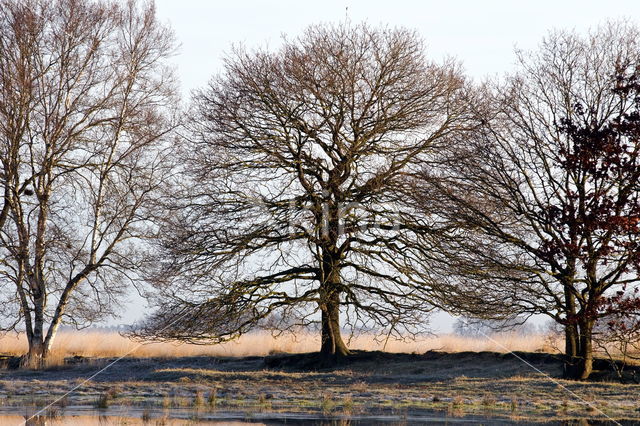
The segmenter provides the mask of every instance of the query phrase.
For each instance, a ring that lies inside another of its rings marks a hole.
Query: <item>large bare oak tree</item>
[[[118,4],[89,0],[3,0],[0,4],[0,156],[3,193],[0,217],[0,282],[3,298],[4,328],[25,329],[29,344],[28,364],[37,367],[43,364],[59,327],[64,321],[80,326],[115,311],[118,297],[129,281],[137,278],[137,271],[144,259],[140,241],[150,234],[147,207],[164,175],[164,155],[161,138],[172,127],[175,84],[166,60],[174,50],[172,33],[156,20],[153,4],[133,1]]]
[[[403,176],[418,172],[434,152],[478,125],[468,105],[474,101],[457,64],[451,60],[438,64],[425,59],[422,40],[413,31],[344,24],[312,26],[299,38],[284,41],[278,51],[236,49],[227,59],[224,73],[212,79],[209,85],[195,94],[191,124],[181,159],[185,169],[167,208],[174,212],[164,226],[163,266],[154,280],[160,291],[158,311],[141,326],[140,335],[200,342],[228,340],[268,319],[276,328],[319,322],[322,337],[321,354],[330,360],[350,353],[341,336],[341,313],[349,326],[360,325],[399,335],[425,326],[424,316],[436,303],[435,279],[429,275],[430,245],[437,245],[440,229],[429,217],[419,215],[404,203],[411,188]]]

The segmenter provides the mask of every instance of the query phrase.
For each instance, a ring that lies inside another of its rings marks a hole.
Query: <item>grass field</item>
[[[301,361],[309,360],[310,355],[276,355],[269,357],[228,357],[124,358],[97,375],[111,360],[94,360],[46,371],[0,370],[0,425],[4,413],[25,412],[25,406],[32,412],[46,407],[46,415],[58,418],[73,417],[80,407],[94,408],[101,417],[125,414],[155,419],[150,424],[172,424],[164,420],[186,415],[197,425],[223,416],[227,419],[258,419],[266,417],[283,420],[304,417],[328,421],[314,424],[352,424],[335,422],[351,418],[396,418],[395,424],[416,424],[410,419],[442,419],[479,417],[487,420],[484,424],[525,421],[528,425],[540,422],[569,425],[607,424],[612,418],[626,425],[640,422],[639,385],[614,383],[581,383],[561,379],[562,363],[557,355],[534,353],[514,355],[489,352],[469,352],[449,353],[433,351],[422,354],[394,354],[379,352],[357,352],[346,364],[318,370],[302,367]]]
[[[301,417],[327,420],[331,424],[349,424],[350,418],[396,418],[399,424],[413,424],[408,419],[478,418],[492,421],[563,424],[610,424],[611,418],[624,424],[640,424],[640,384],[619,384],[614,381],[585,383],[562,380],[562,358],[546,336],[522,336],[506,333],[482,339],[445,335],[404,342],[390,341],[385,344],[368,335],[352,339],[349,346],[355,350],[354,356],[334,367],[316,369],[314,362],[319,343],[315,335],[273,337],[266,333],[250,334],[231,344],[202,346],[164,343],[141,344],[113,332],[92,331],[59,334],[53,351],[54,357],[82,356],[71,364],[60,363],[42,371],[0,369],[0,424],[16,412],[37,412],[46,406],[46,416],[62,419],[60,423],[45,419],[46,424],[72,424],[63,422],[94,408],[99,416],[133,416],[121,424],[149,424],[139,419],[149,418],[156,424],[169,425],[186,415],[196,425],[224,417],[229,420],[271,418],[291,422]],[[0,341],[0,353],[19,355],[27,349],[24,336],[6,335]]]

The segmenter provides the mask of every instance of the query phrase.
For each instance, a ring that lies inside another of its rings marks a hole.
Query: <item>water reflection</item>
[[[53,418],[45,415],[31,416],[25,415],[21,416],[17,415],[0,415],[0,425],[5,426],[5,425],[46,426],[134,426],[138,425],[151,426],[176,426],[213,425],[265,425],[268,423],[260,422],[251,422],[235,420],[215,420],[191,419],[174,419],[161,417],[157,418],[145,419],[130,417],[99,415],[84,415],[62,416]]]
[[[0,414],[0,425],[53,426],[132,426],[136,425],[153,426],[236,425],[311,425],[327,426],[398,425],[434,424],[451,425],[501,425],[522,424],[518,420],[476,417],[472,418],[456,417],[413,417],[399,418],[392,416],[344,418],[315,418],[311,416],[293,414],[277,413],[263,414],[264,418],[249,418],[239,419],[238,415],[219,413],[219,418],[203,418],[193,414],[187,418],[180,417],[186,413],[178,413],[178,417],[170,417],[171,413],[162,412],[140,417],[103,414],[105,413],[79,414],[49,413],[35,416],[27,413],[21,415],[13,414]],[[635,421],[627,421],[621,420],[617,422],[591,419],[556,420],[549,419],[541,423],[526,421],[525,423],[531,425],[538,424],[564,426],[593,426],[621,424],[626,426],[640,424]]]

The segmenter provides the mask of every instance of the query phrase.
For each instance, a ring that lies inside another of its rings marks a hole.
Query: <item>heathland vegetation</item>
[[[115,331],[93,329],[85,331],[63,331],[59,333],[49,355],[48,367],[63,367],[66,358],[75,357],[94,359],[121,357],[150,358],[175,358],[195,356],[236,357],[263,356],[292,353],[310,353],[316,351],[320,343],[320,336],[314,333],[306,333],[288,334],[276,337],[267,332],[254,332],[246,334],[233,341],[215,345],[197,345],[186,343],[164,342],[140,342],[126,337]],[[404,340],[380,340],[375,334],[365,333],[356,335],[348,340],[350,348],[360,351],[383,351],[393,353],[423,353],[429,351],[456,352],[484,352],[507,353],[512,351],[533,352],[560,353],[561,342],[558,335],[532,334],[523,335],[513,332],[500,332],[484,337],[450,334],[427,336],[420,339]],[[24,334],[8,334],[0,338],[1,354],[17,357],[28,351],[28,342]]]
[[[568,31],[551,32],[534,52],[517,52],[517,69],[496,81],[475,82],[467,78],[459,61],[432,61],[419,34],[406,29],[347,22],[311,26],[297,38],[285,39],[276,50],[236,47],[207,86],[195,91],[188,107],[181,110],[175,72],[169,62],[177,44],[169,27],[158,22],[153,3],[88,0],[0,0],[0,286],[2,329],[22,331],[26,341],[24,365],[41,369],[54,354],[58,330],[64,324],[83,327],[118,313],[119,298],[135,288],[157,308],[123,337],[100,338],[102,345],[130,340],[228,344],[201,348],[205,354],[226,350],[239,338],[256,339],[256,330],[293,331],[305,342],[300,330],[317,330],[315,368],[332,366],[358,354],[352,350],[375,335],[388,343],[427,332],[429,314],[440,309],[497,327],[514,325],[534,315],[545,315],[561,329],[564,377],[585,380],[593,374],[595,350],[626,359],[636,355],[640,338],[640,49],[640,30],[628,21],[606,23],[584,36]],[[347,331],[355,336],[351,348],[342,336]]]

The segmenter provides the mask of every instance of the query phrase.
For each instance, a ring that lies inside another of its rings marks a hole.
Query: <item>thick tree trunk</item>
[[[578,325],[575,320],[577,310],[575,296],[572,291],[572,286],[571,281],[563,281],[566,309],[566,318],[569,323],[564,325],[565,337],[565,356],[563,368],[563,372],[564,378],[571,379],[576,379],[579,374],[580,354],[580,342]]]
[[[44,318],[42,306],[45,303],[39,299],[35,301],[36,307],[34,310],[33,327],[30,333],[28,333],[28,343],[29,345],[28,352],[24,358],[23,365],[24,367],[32,369],[41,369],[45,367],[51,341],[44,336]]]
[[[592,339],[594,322],[590,320],[580,322],[579,326],[575,325],[567,326],[565,330],[567,341],[566,356],[564,368],[564,374],[565,378],[576,380],[584,380],[588,379],[593,371],[593,344]],[[576,352],[570,352],[574,347]]]
[[[325,360],[335,360],[350,354],[348,349],[341,336],[340,328],[339,311],[339,293],[335,293],[330,296],[328,301],[321,307],[322,315],[322,332],[321,355]]]
[[[349,355],[349,350],[342,339],[340,329],[340,303],[341,281],[339,262],[336,258],[334,244],[332,249],[326,250],[323,257],[323,273],[320,291],[320,305],[322,326],[321,357],[324,364],[332,364],[336,362],[341,358]]]
[[[569,357],[574,357],[578,355],[579,344],[578,331],[577,325],[573,324],[565,326],[565,354]]]
[[[593,370],[593,343],[592,339],[594,322],[590,320],[580,323],[580,361],[578,365],[578,379],[585,380],[589,378]]]
[[[563,367],[564,371],[564,377],[570,379],[575,379],[578,372],[579,360],[579,348],[580,344],[578,328],[576,324],[567,324],[565,327],[565,358]]]
[[[38,331],[37,327],[28,340],[29,348],[23,362],[23,367],[31,369],[42,369],[45,365],[46,358],[48,351],[43,339],[42,327]]]

